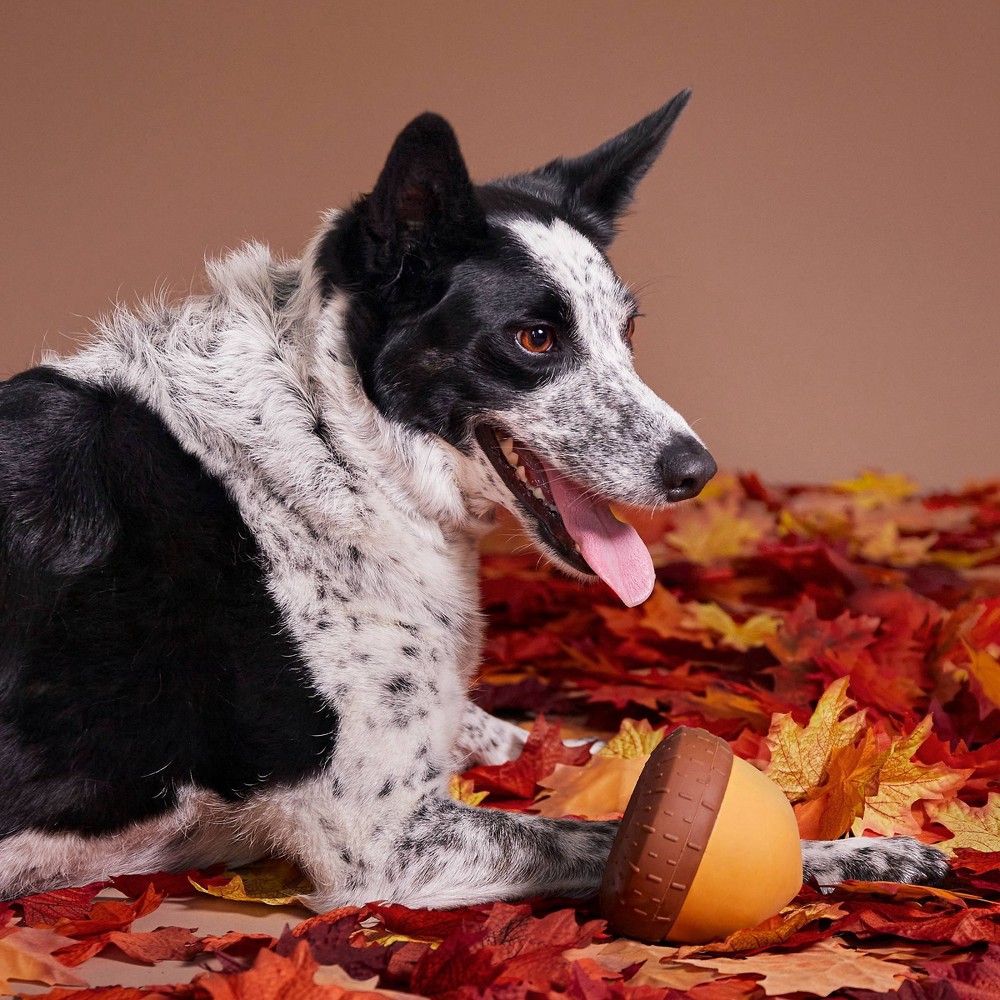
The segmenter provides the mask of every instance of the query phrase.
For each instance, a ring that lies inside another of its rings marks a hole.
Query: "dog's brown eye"
[[[635,330],[635,317],[630,317],[627,322],[623,335],[627,343],[631,345]]]
[[[523,349],[531,353],[546,353],[555,349],[556,341],[555,331],[551,326],[541,325],[517,330],[517,341]]]

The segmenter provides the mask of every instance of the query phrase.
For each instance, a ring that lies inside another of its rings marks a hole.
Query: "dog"
[[[466,806],[448,796],[448,778],[458,768],[516,757],[525,733],[481,711],[467,697],[482,642],[476,543],[502,506],[513,512],[547,559],[575,578],[604,580],[628,606],[642,602],[654,585],[651,559],[635,532],[610,514],[611,501],[657,507],[696,496],[717,466],[689,425],[639,379],[631,361],[637,302],[605,258],[618,222],[689,98],[685,92],[590,153],[475,186],[447,121],[424,113],[400,132],[372,191],[325,220],[300,260],[280,260],[255,244],[207,266],[212,289],[202,297],[114,312],[82,351],[21,373],[0,386],[0,898],[10,898],[136,871],[182,870],[276,854],[298,863],[315,888],[305,902],[316,910],[377,899],[437,908],[539,894],[586,896],[598,887],[617,824],[541,817]],[[941,852],[906,838],[804,844],[805,873],[823,885],[854,877],[934,882],[946,871]]]

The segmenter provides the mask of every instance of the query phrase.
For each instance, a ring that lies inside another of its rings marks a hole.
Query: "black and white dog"
[[[0,388],[0,899],[129,872],[243,863],[272,851],[296,861],[313,882],[315,908],[381,898],[421,906],[447,906],[540,893],[589,894],[598,886],[615,826],[466,807],[448,797],[449,774],[474,762],[498,763],[517,754],[525,734],[475,708],[466,695],[483,637],[477,592],[477,541],[502,505],[515,513],[550,560],[577,578],[601,577],[630,606],[649,596],[652,563],[637,535],[608,510],[612,500],[653,507],[696,495],[716,470],[713,460],[683,419],[638,379],[630,354],[636,302],[604,257],[619,218],[689,97],[683,94],[587,155],[479,186],[471,183],[452,130],[439,116],[422,114],[400,134],[373,191],[327,220],[301,260],[283,261],[252,245],[209,267],[210,295],[111,316],[86,350],[15,376]],[[805,846],[806,872],[826,882],[853,876],[933,881],[945,870],[940,852],[902,838]]]

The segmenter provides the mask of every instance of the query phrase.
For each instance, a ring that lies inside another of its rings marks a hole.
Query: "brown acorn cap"
[[[600,893],[601,908],[612,930],[620,935],[653,942],[666,939],[683,906],[714,827],[727,787],[733,764],[733,754],[727,742],[703,730],[680,727],[653,749],[629,802],[611,850]]]

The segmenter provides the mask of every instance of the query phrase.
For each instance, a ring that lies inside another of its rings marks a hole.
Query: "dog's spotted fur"
[[[300,261],[282,262],[255,245],[209,267],[209,296],[114,315],[82,353],[23,374],[0,387],[0,625],[0,896],[8,897],[140,869],[181,869],[278,853],[297,861],[315,885],[316,909],[377,898],[438,907],[539,893],[588,894],[598,883],[616,826],[468,808],[448,797],[448,776],[473,762],[497,763],[516,755],[525,734],[472,706],[466,695],[483,640],[477,588],[477,540],[502,504],[517,512],[551,560],[581,575],[574,552],[553,546],[514,497],[474,436],[486,426],[529,442],[556,471],[604,497],[654,505],[696,490],[715,467],[685,421],[638,380],[623,333],[636,305],[603,256],[617,218],[660,149],[687,96],[683,95],[589,155],[473,189],[447,124],[424,115],[401,134],[375,189],[344,213],[331,215]],[[932,880],[941,875],[941,855],[910,840],[805,845],[806,871],[823,883],[861,875]],[[534,324],[557,331],[559,351],[534,357],[517,345],[515,331]]]

